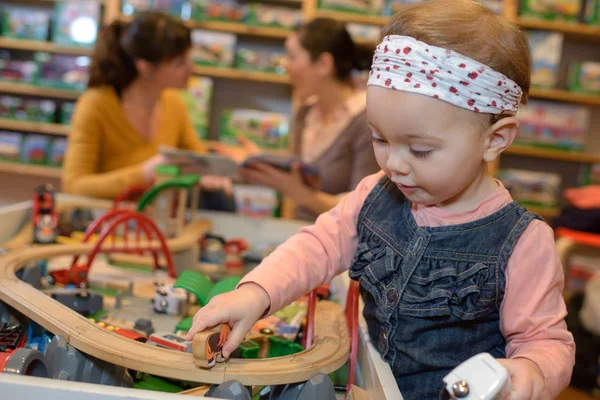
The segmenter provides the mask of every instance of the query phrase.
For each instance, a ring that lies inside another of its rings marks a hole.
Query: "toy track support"
[[[147,185],[135,185],[130,187],[123,192],[116,198],[114,199],[113,204],[113,209],[119,209],[120,203],[127,202],[137,202],[141,199],[144,194],[151,186]]]
[[[351,338],[349,360],[349,373],[346,397],[348,395],[351,388],[354,383],[356,371],[358,344],[358,333],[359,291],[359,282],[352,280],[348,290],[345,309],[346,319]]]
[[[314,318],[317,298],[316,291],[312,291],[309,295],[309,300],[307,314],[307,322],[304,329],[302,343],[303,347],[306,349],[312,346],[314,338]]]

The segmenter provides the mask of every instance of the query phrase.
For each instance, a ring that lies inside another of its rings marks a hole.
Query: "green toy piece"
[[[207,303],[214,297],[220,294],[226,293],[234,290],[237,286],[241,280],[241,277],[231,277],[224,279],[217,283],[208,294]]]
[[[214,287],[213,283],[209,279],[209,278],[195,271],[185,269],[177,279],[173,286],[175,288],[181,288],[195,295],[200,306],[204,306],[208,303],[209,295],[212,291]]]
[[[134,382],[134,388],[138,389],[171,393],[178,393],[185,389],[172,383],[162,378],[147,374],[140,374],[139,372],[136,378],[140,379]]]
[[[304,350],[304,348],[300,345],[291,341],[274,336],[270,336],[269,339],[270,344],[267,358],[281,357],[284,356],[295,354]]]
[[[252,340],[248,340],[243,342],[239,345],[237,349],[240,353],[241,358],[248,359],[257,359],[260,349],[260,345]]]
[[[171,180],[164,182],[159,185],[153,187],[146,191],[140,200],[138,204],[137,211],[141,212],[156,198],[158,194],[164,190],[169,189],[190,189],[194,187],[198,182],[201,176],[198,175],[191,174],[187,175],[179,176]]]
[[[180,331],[184,332],[188,332],[191,328],[193,323],[193,317],[187,317],[183,319],[176,325],[174,332],[176,332],[175,333]]]

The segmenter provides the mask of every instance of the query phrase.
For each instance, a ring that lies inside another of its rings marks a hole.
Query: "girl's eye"
[[[417,150],[410,148],[410,151],[415,157],[420,158],[425,158],[433,151],[431,150],[424,151],[420,150]]]

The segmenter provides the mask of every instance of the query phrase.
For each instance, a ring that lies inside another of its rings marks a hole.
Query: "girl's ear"
[[[483,160],[488,163],[495,161],[500,155],[503,152],[512,144],[519,131],[520,122],[514,117],[506,117],[501,119],[492,125],[487,133],[488,137],[487,146],[483,155]]]

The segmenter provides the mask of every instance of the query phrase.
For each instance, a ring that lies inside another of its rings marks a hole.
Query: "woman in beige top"
[[[287,69],[295,89],[296,98],[305,99],[295,115],[292,138],[294,154],[304,163],[318,167],[320,175],[320,184],[316,189],[305,184],[298,169],[285,173],[264,164],[255,164],[244,170],[244,176],[249,183],[263,185],[273,188],[294,201],[297,206],[295,218],[313,220],[320,214],[334,207],[344,193],[352,191],[361,179],[379,170],[374,155],[366,115],[365,92],[356,88],[353,81],[353,72],[370,69],[373,51],[360,49],[352,40],[343,23],[328,19],[318,18],[302,26],[286,40],[285,46],[288,60]]]

